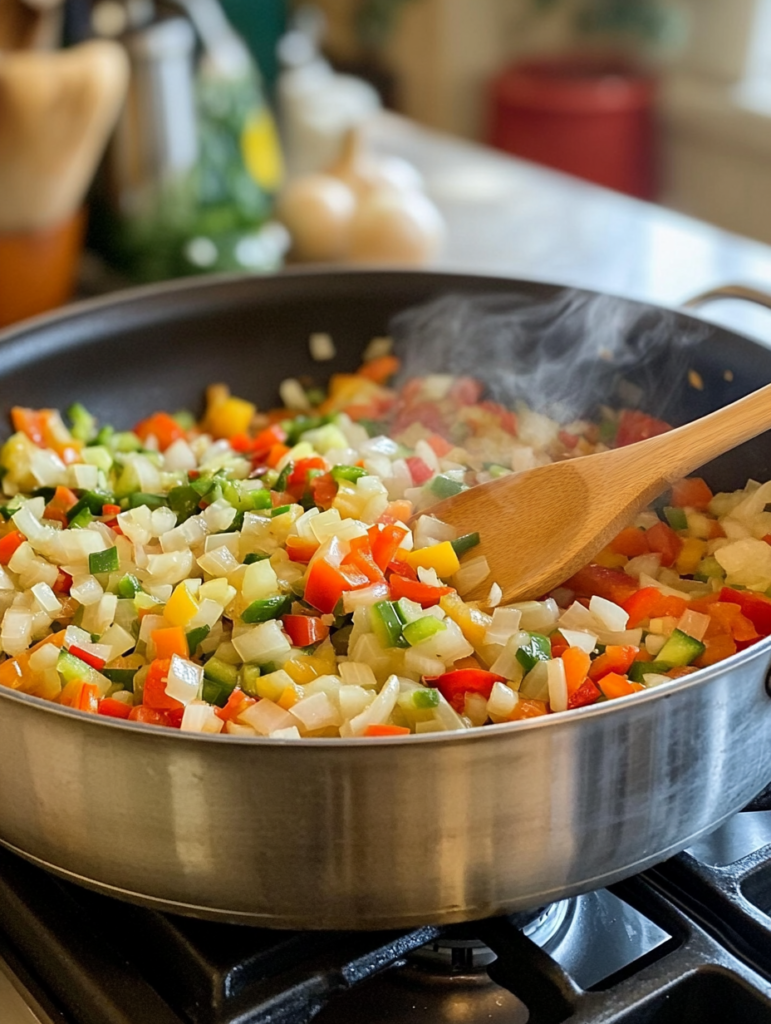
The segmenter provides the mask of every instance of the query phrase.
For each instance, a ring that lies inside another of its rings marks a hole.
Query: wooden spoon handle
[[[771,384],[745,397],[700,419],[642,443],[639,447],[645,449],[646,462],[650,460],[652,470],[657,460],[661,460],[657,467],[659,474],[672,483],[727,451],[771,428]]]

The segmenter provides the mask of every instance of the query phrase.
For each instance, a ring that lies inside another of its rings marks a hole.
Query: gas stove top
[[[689,850],[653,870],[618,885],[520,915],[443,928],[429,926],[399,933],[286,933],[189,920],[116,902],[62,882],[0,850],[0,1024],[306,1024],[410,1024],[526,1024],[771,1024],[771,811],[744,811]]]

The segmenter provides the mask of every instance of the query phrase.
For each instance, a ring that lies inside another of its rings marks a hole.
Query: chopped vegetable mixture
[[[4,506],[0,507],[0,685],[94,714],[199,732],[282,738],[405,736],[521,720],[622,698],[716,663],[771,633],[771,482],[715,496],[701,478],[676,484],[661,512],[646,511],[587,566],[546,599],[505,606],[473,533],[463,537],[429,514],[432,503],[496,476],[638,440],[670,428],[639,411],[605,411],[602,423],[559,424],[523,406],[511,410],[485,399],[478,381],[437,376],[414,379],[397,391],[387,385],[399,366],[394,356],[377,349],[357,374],[333,376],[326,394],[295,380],[281,386],[283,409],[261,412],[220,385],[209,388],[204,418],[158,411],[126,432],[103,426],[80,404],[69,409],[70,427],[55,410],[12,409],[13,433],[0,452]],[[484,602],[466,601],[465,594],[490,583]]]

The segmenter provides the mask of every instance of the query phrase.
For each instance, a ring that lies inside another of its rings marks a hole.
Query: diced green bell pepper
[[[674,531],[686,530],[688,525],[685,511],[681,508],[673,507],[666,507],[663,511],[669,525]]]
[[[291,595],[278,595],[273,597],[253,601],[244,611],[241,616],[242,621],[246,623],[262,623],[289,613],[291,609],[292,599]]]
[[[385,648],[394,647],[408,648],[409,644],[402,634],[403,622],[394,603],[383,599],[370,607],[369,617],[371,626],[380,645]]]
[[[361,467],[355,466],[337,465],[332,468],[331,473],[332,477],[338,484],[343,481],[350,482],[355,482],[360,478],[368,475],[367,471]]]
[[[402,630],[402,634],[404,638],[410,646],[414,646],[426,640],[437,633],[446,630],[446,624],[442,621],[432,616],[425,616],[403,626]]]
[[[457,481],[446,475],[438,474],[428,485],[430,491],[441,499],[449,498],[467,489],[466,485]]]
[[[541,634],[530,632],[528,643],[518,649],[516,653],[517,659],[522,666],[526,673],[531,671],[538,661],[546,661],[550,660],[552,656],[551,649],[551,643],[548,637]]]
[[[119,566],[119,560],[117,547],[113,546],[105,550],[90,553],[88,558],[89,562],[89,572],[95,575],[102,573],[118,572]]]
[[[464,535],[452,541],[451,545],[457,556],[459,557],[469,550],[476,546],[480,543],[480,534],[477,532]]]

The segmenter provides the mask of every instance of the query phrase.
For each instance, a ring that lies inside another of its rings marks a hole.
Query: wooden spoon
[[[540,597],[561,584],[611,541],[645,506],[674,483],[714,458],[771,428],[771,384],[731,405],[667,433],[621,448],[552,464],[508,476],[472,488],[432,506],[427,513],[456,527],[461,535],[472,532],[480,533],[480,546],[474,551],[487,557],[491,570],[490,577],[467,598],[483,599],[494,580],[502,589],[504,602]]]

